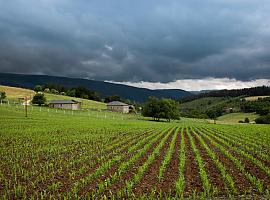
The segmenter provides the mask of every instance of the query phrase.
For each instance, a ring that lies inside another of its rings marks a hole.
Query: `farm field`
[[[121,198],[140,198],[151,199],[175,197],[184,198],[210,198],[214,197],[231,198],[270,198],[270,130],[269,125],[259,125],[253,124],[244,126],[240,125],[210,124],[204,121],[188,120],[184,119],[170,123],[160,123],[130,118],[126,115],[122,117],[106,118],[99,118],[95,115],[81,114],[76,113],[67,115],[62,112],[53,110],[43,112],[38,109],[29,109],[29,117],[25,119],[23,109],[18,107],[1,105],[0,112],[0,195],[4,199],[67,199],[88,198],[92,199]]]
[[[217,123],[239,123],[240,120],[244,121],[246,117],[249,118],[250,122],[254,122],[256,118],[260,117],[261,116],[255,113],[232,113],[224,115],[223,115],[219,117],[218,116]]]
[[[244,98],[248,101],[255,101],[259,99],[260,98],[265,98],[270,96],[252,96]]]

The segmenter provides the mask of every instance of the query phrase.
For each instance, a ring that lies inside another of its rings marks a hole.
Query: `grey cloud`
[[[142,1],[144,0],[132,1],[123,0],[113,1],[60,0],[56,1],[15,0],[0,2],[0,72],[32,73],[90,78],[99,80],[130,81],[169,82],[180,79],[213,77],[220,78],[227,77],[239,80],[249,80],[261,78],[270,78],[270,1],[263,0],[259,3],[249,0],[226,0],[218,1],[208,0],[204,1],[192,0],[185,0],[181,1],[173,0],[166,1],[156,0]]]

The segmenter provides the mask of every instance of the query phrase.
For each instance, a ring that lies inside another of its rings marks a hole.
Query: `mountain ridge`
[[[104,97],[114,95],[118,95],[123,98],[133,100],[137,102],[145,102],[149,96],[154,96],[160,98],[164,97],[165,98],[180,99],[185,97],[192,96],[192,93],[184,90],[178,89],[161,89],[153,90],[145,88],[139,88],[132,86],[124,85],[117,83],[113,83],[102,81],[93,80],[78,78],[73,78],[56,76],[44,75],[15,74],[13,73],[0,73],[0,84],[5,85],[33,89],[35,85],[42,84],[40,85],[47,84],[58,84],[63,86],[70,87],[83,86],[89,89],[97,92]]]

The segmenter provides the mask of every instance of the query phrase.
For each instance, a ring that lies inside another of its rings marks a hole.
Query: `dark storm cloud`
[[[29,73],[81,77],[101,80],[167,82],[180,79],[214,77],[219,78],[226,77],[241,80],[248,80],[260,78],[270,78],[270,3],[266,0],[257,2],[249,0],[223,0],[219,1],[209,0],[204,1],[192,0],[171,0],[167,1],[157,0],[144,1],[110,0],[105,1],[69,0],[15,0],[11,1],[0,1],[0,72]]]

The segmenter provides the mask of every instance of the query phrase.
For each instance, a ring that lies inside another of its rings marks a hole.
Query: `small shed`
[[[54,108],[65,109],[76,110],[80,110],[81,108],[81,102],[80,102],[73,100],[52,100],[50,101],[49,102],[49,107]]]
[[[129,107],[130,107],[129,105],[119,101],[111,101],[113,102],[109,102],[107,105],[107,110],[117,112],[125,113],[129,113]]]

